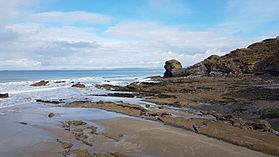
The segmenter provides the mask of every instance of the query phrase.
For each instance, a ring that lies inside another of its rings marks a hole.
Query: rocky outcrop
[[[182,66],[180,62],[174,59],[170,60],[169,60],[165,62],[165,66],[164,67],[166,71],[165,70],[164,76],[167,77],[171,77],[176,75],[173,73],[179,73],[179,72],[182,68]]]
[[[33,86],[46,86],[49,82],[50,81],[46,81],[42,80],[43,81],[36,82],[30,85]]]
[[[279,38],[274,38],[272,39],[266,39],[261,42],[255,43],[247,47],[248,48],[237,49],[233,51],[226,55],[222,56],[213,55],[202,61],[194,65],[187,68],[181,68],[171,73],[173,75],[164,75],[169,77],[174,76],[179,76],[200,75],[205,76],[226,75],[231,74],[235,75],[248,74],[269,74],[273,76],[279,76]]]
[[[262,74],[266,73],[270,74],[274,76],[279,76],[279,51],[277,52],[276,52],[271,56],[257,63],[255,69],[255,73],[258,74]]]
[[[72,85],[71,87],[80,88],[85,88],[86,86],[85,85],[80,83],[80,82],[77,83]]]
[[[9,94],[7,93],[1,94],[0,92],[0,98],[8,98],[9,96]]]

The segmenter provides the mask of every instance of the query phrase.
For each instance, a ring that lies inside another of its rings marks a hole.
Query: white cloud
[[[223,53],[228,51],[235,45],[240,45],[239,41],[224,37],[215,32],[197,32],[187,31],[184,27],[168,26],[161,25],[157,23],[135,22],[124,22],[108,28],[106,32],[106,36],[113,37],[112,39],[99,36],[94,28],[65,27],[51,27],[38,24],[17,24],[9,25],[9,29],[17,33],[18,37],[14,41],[9,43],[4,46],[0,46],[0,57],[10,61],[8,63],[0,63],[1,67],[11,67],[7,65],[13,65],[25,68],[38,69],[64,68],[73,69],[94,69],[120,67],[162,67],[166,59],[177,58],[183,62],[185,66],[192,64],[214,53]],[[21,58],[30,58],[28,60],[17,60]],[[14,58],[16,62],[10,62]],[[30,64],[27,63],[29,60]]]
[[[39,13],[34,11],[28,12],[18,8],[25,2],[30,2],[33,0],[11,0],[6,3],[0,2],[0,18],[2,18],[0,24],[0,65],[1,69],[62,69],[66,68],[71,69],[93,69],[123,67],[162,67],[165,61],[172,58],[176,58],[182,61],[185,67],[195,63],[207,57],[212,54],[217,54],[221,55],[230,51],[236,48],[247,46],[250,41],[238,38],[238,32],[245,31],[242,27],[241,22],[249,29],[250,24],[245,23],[245,20],[239,20],[236,18],[243,18],[254,13],[259,8],[253,9],[249,8],[250,2],[243,2],[241,9],[236,6],[242,3],[238,0],[231,0],[228,8],[228,12],[234,10],[240,13],[231,13],[228,17],[229,22],[227,21],[214,27],[198,31],[193,31],[184,26],[165,25],[156,22],[130,21],[121,21],[118,23],[111,23],[112,17],[95,13],[78,11],[70,12],[54,12],[54,11]],[[182,1],[158,0],[150,0],[149,9],[157,13],[164,11],[162,8],[172,8],[167,5],[177,6]],[[271,11],[260,11],[262,15],[266,15],[261,18],[276,19],[278,16],[270,15]],[[180,13],[191,13],[186,6],[186,9],[180,8]],[[165,14],[179,16],[170,9]],[[104,24],[102,29],[93,28],[94,25]],[[92,27],[79,27],[79,24],[88,24]],[[275,9],[271,9],[273,13]]]
[[[111,17],[106,15],[99,14],[90,12],[79,11],[65,12],[61,12],[55,11],[57,12],[45,12],[35,13],[28,15],[25,18],[25,20],[27,20],[30,22],[49,23],[54,23],[62,25],[82,24],[102,24],[107,23],[111,21]]]
[[[34,69],[42,64],[38,61],[31,59],[21,58],[21,59],[5,60],[0,61],[1,62],[1,66],[4,66],[10,69],[23,69],[33,67]]]
[[[229,36],[223,36],[218,34],[217,30],[211,31],[188,31],[186,27],[167,26],[161,25],[157,23],[139,22],[124,22],[109,28],[106,32],[108,34],[123,37],[141,40],[145,41],[147,43],[152,43],[156,45],[162,49],[172,49],[177,52],[190,54],[193,53],[203,53],[209,49],[215,49],[217,48],[224,51],[236,46],[239,46],[240,42],[238,39],[234,39]]]

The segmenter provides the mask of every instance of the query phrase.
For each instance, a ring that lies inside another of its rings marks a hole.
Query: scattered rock
[[[120,134],[108,133],[104,133],[103,135],[108,138],[112,139],[116,141],[120,141],[121,139],[124,135]]]
[[[24,122],[18,122],[23,125],[28,125],[28,123]]]
[[[0,98],[8,98],[9,96],[9,94],[7,93],[1,94],[0,92]]]
[[[50,118],[54,117],[56,115],[53,113],[49,113],[48,116]]]
[[[66,122],[71,126],[71,125],[75,126],[86,125],[87,123],[83,121],[77,120],[72,120],[74,121],[70,121]]]
[[[50,81],[46,81],[42,80],[43,81],[36,82],[30,85],[33,86],[46,86],[49,82]]]
[[[36,102],[44,103],[57,104],[63,103],[65,102],[61,99],[57,100],[47,100],[37,99]]]
[[[108,93],[107,96],[118,97],[122,97],[133,98],[136,96],[134,94],[130,93]]]
[[[71,149],[73,146],[74,145],[68,142],[64,142],[58,139],[55,140],[60,143],[61,143],[63,148],[66,149]]]
[[[127,91],[128,90],[127,87],[119,86],[117,86],[109,84],[98,84],[94,86],[98,89],[102,89],[116,91]]]
[[[66,83],[66,81],[57,81],[53,82],[58,84],[61,83]]]
[[[252,125],[253,129],[258,130],[264,131],[268,131],[272,130],[270,123],[265,120],[259,120],[254,123],[252,123]]]
[[[86,86],[85,85],[80,83],[80,82],[77,83],[72,85],[71,87],[80,88],[85,88]]]

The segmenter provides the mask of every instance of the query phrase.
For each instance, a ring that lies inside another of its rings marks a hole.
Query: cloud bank
[[[254,25],[261,26],[267,23],[278,20],[278,16],[274,16],[277,11],[274,7],[276,2],[269,0],[269,9],[265,12],[260,0],[255,0],[255,6],[246,1],[232,0],[228,1],[226,9],[227,14],[225,20],[209,28],[200,30],[196,30],[186,23],[182,25],[178,25],[166,24],[158,21],[126,20],[118,20],[113,15],[109,15],[85,11],[43,11],[45,12],[33,11],[27,8],[34,7],[35,3],[31,0],[11,0],[6,3],[0,2],[0,18],[2,19],[0,25],[0,69],[4,70],[9,69],[96,69],[109,68],[132,67],[162,67],[166,59],[177,58],[183,62],[184,66],[188,66],[205,58],[212,54],[224,54],[235,48],[242,47],[246,47],[248,43],[276,34],[278,30],[276,27],[269,32],[264,32],[253,38],[242,37],[250,30],[256,30],[258,28],[249,28],[252,23],[246,21],[252,14],[259,15],[252,21]],[[169,1],[150,0],[148,4],[149,8],[156,11],[167,6]],[[186,10],[181,9],[183,13],[189,13],[191,9],[187,8]],[[174,16],[173,11],[169,15]],[[235,14],[231,11],[238,12]],[[261,12],[257,12],[260,8]]]

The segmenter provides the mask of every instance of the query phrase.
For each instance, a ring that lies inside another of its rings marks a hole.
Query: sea
[[[0,99],[0,108],[6,108],[14,106],[27,104],[36,102],[37,99],[48,100],[54,100],[63,99],[63,101],[67,102],[84,100],[95,101],[120,101],[125,102],[132,103],[145,104],[140,99],[134,98],[115,98],[95,95],[104,95],[111,91],[104,90],[95,88],[95,84],[104,84],[121,85],[123,86],[133,82],[137,82],[150,81],[147,77],[152,76],[159,76],[163,74],[163,69],[140,69],[130,68],[128,69],[98,70],[58,70],[14,71],[0,71],[0,93],[9,93],[9,98]],[[35,87],[30,85],[41,80],[45,80],[50,82],[47,86]],[[71,87],[73,83],[79,82],[86,85],[86,88],[75,88]],[[63,81],[64,82],[56,83],[59,81]]]

